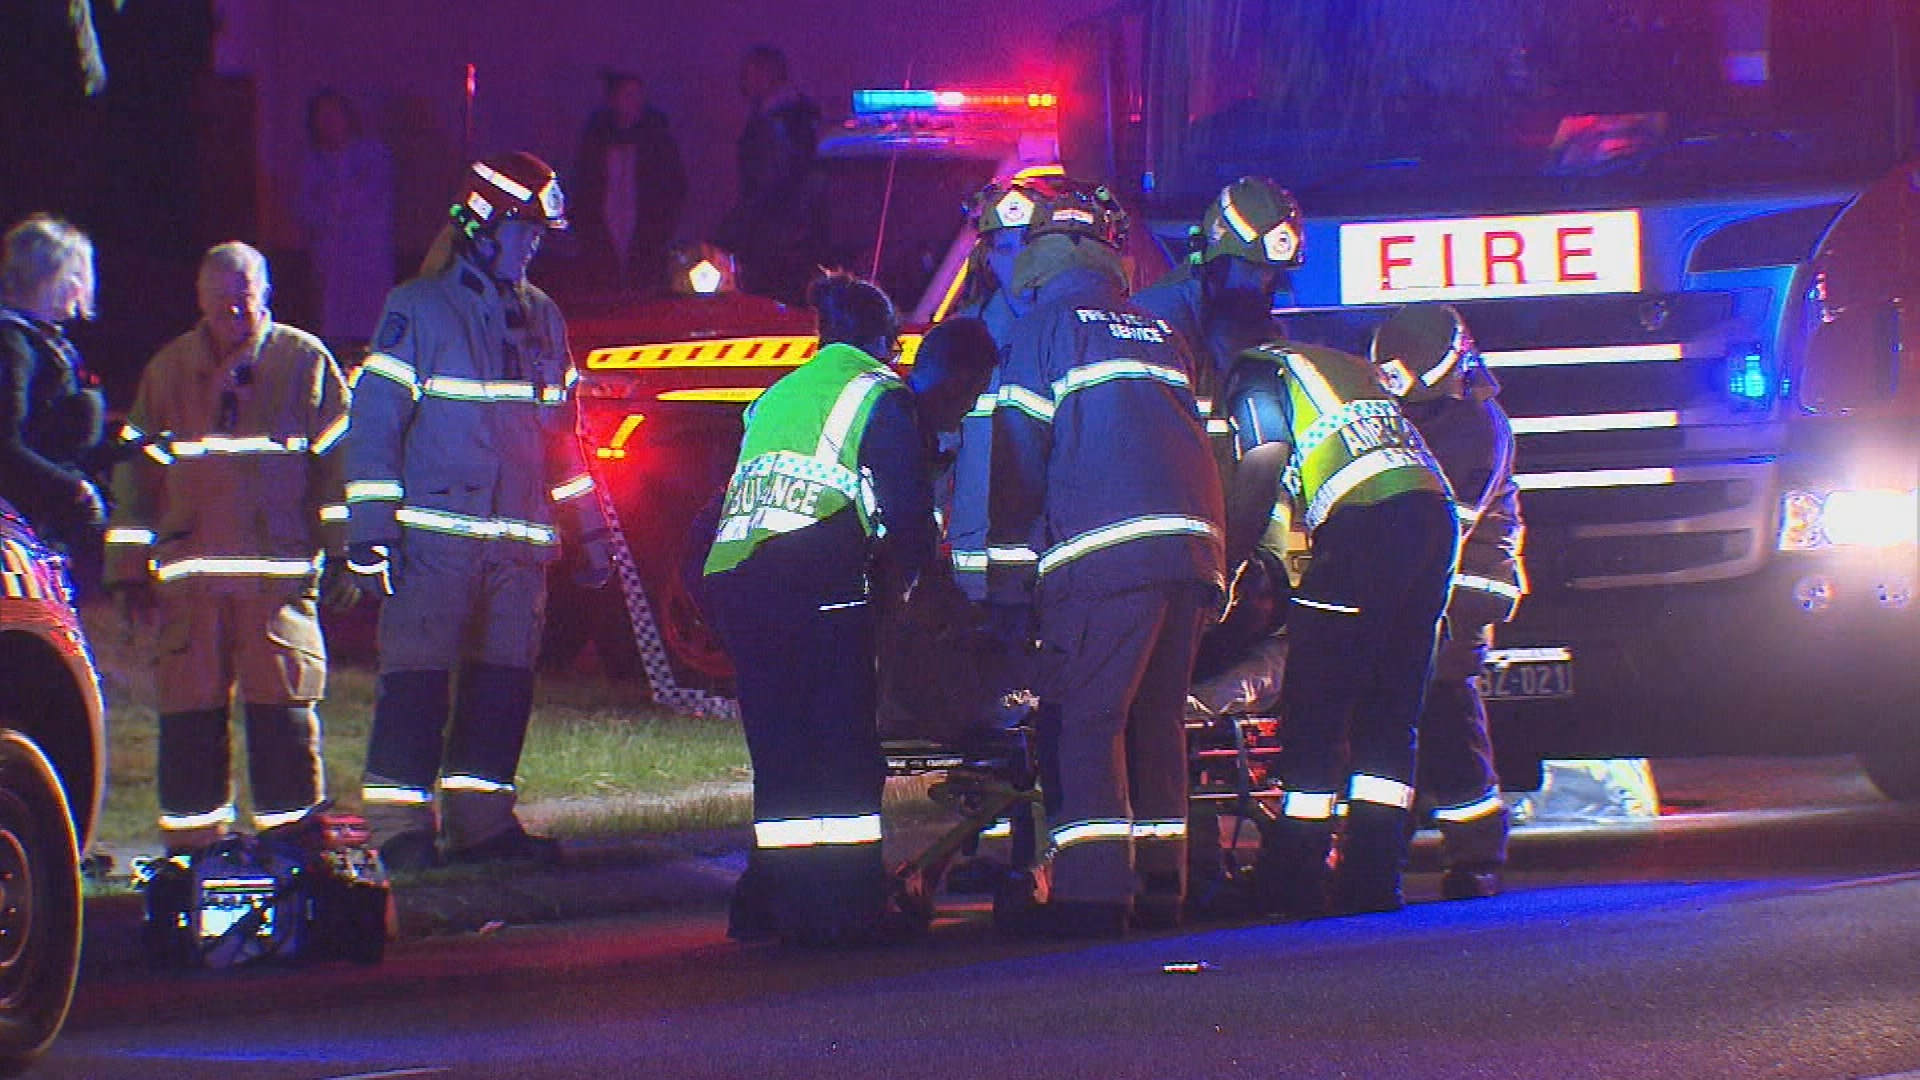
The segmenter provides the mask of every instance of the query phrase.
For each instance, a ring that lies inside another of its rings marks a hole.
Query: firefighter
[[[1269,340],[1282,336],[1271,314],[1273,296],[1284,274],[1302,265],[1305,253],[1302,210],[1293,195],[1270,179],[1245,176],[1226,186],[1207,208],[1191,239],[1189,257],[1133,300],[1143,310],[1165,320],[1179,333],[1200,364],[1201,396],[1211,398],[1214,381],[1231,366],[1234,357],[1205,355],[1225,336],[1215,330],[1217,323],[1236,322],[1243,327],[1231,336]]]
[[[1510,421],[1497,400],[1500,385],[1482,363],[1464,321],[1451,305],[1413,305],[1400,309],[1374,333],[1371,355],[1385,385],[1399,400],[1451,482],[1461,528],[1461,548],[1446,611],[1446,634],[1438,650],[1419,727],[1417,803],[1434,821],[1442,835],[1442,895],[1450,900],[1489,896],[1499,892],[1508,839],[1508,811],[1500,795],[1486,713],[1476,681],[1493,638],[1492,625],[1511,620],[1526,589],[1521,553],[1524,529],[1513,472],[1514,444]]]
[[[1327,862],[1339,802],[1349,806],[1334,902],[1344,912],[1397,910],[1413,800],[1415,735],[1454,559],[1458,528],[1445,477],[1365,358],[1323,347],[1271,343],[1245,351],[1228,376],[1227,399],[1238,454],[1228,512],[1228,552],[1251,550],[1262,534],[1285,534],[1295,505],[1302,511],[1312,554],[1288,613],[1289,654],[1280,694],[1287,728],[1278,763],[1284,792],[1280,820],[1265,832],[1254,881],[1258,901],[1269,911],[1298,916],[1321,914],[1328,900]]]
[[[816,283],[809,300],[819,317],[819,350],[812,359],[770,387],[754,405],[703,572],[708,609],[736,667],[742,719],[754,772],[754,849],[734,895],[729,933],[743,941],[776,936],[792,944],[819,945],[863,944],[907,928],[890,916],[881,844],[881,798],[886,769],[877,731],[876,610],[912,588],[911,574],[934,558],[936,538],[926,449],[910,391],[887,364],[898,348],[899,326],[891,301],[872,282],[837,274]],[[874,573],[887,566],[905,573]]]
[[[974,196],[967,208],[977,236],[966,274],[968,292],[957,310],[984,322],[998,348],[1000,361],[979,404],[962,419],[951,474],[951,497],[947,499],[946,536],[955,577],[964,596],[978,604],[986,599],[986,523],[993,403],[1013,328],[1024,300],[1008,287],[1037,205],[1059,186],[1052,177],[1032,177],[991,183]]]
[[[195,851],[220,838],[236,818],[230,775],[229,703],[236,693],[243,705],[254,826],[262,832],[295,824],[325,796],[316,703],[323,697],[327,661],[315,600],[344,608],[359,600],[359,588],[345,569],[339,445],[348,427],[348,388],[332,356],[318,338],[272,319],[268,263],[259,251],[243,243],[224,243],[205,253],[196,282],[201,323],[162,348],[145,369],[122,439],[140,449],[117,467],[105,582],[131,623],[157,621],[158,765],[159,825],[169,852]]]
[[[529,720],[546,597],[546,566],[560,556],[563,533],[578,540],[575,580],[587,588],[603,586],[611,573],[610,533],[580,449],[566,328],[555,304],[525,276],[546,231],[565,229],[564,200],[553,168],[529,154],[513,153],[473,163],[421,276],[391,293],[370,355],[356,373],[352,430],[345,444],[351,561],[389,590],[378,628],[379,682],[361,795],[375,842],[390,863],[404,869],[454,862],[551,862],[559,856],[555,841],[527,833],[515,814],[516,775]]]
[[[1178,922],[1185,891],[1188,779],[1183,710],[1197,643],[1222,586],[1221,490],[1192,392],[1192,360],[1165,323],[1129,305],[1122,254],[1126,215],[1104,190],[1071,186],[1039,206],[1010,283],[1030,308],[1016,325],[995,408],[989,519],[989,602],[1006,641],[1043,641],[1038,692],[1058,712],[1057,731],[1047,731],[1050,845],[1037,902],[1008,923],[1014,933],[1061,937],[1110,937],[1124,933],[1131,919],[1153,926]]]

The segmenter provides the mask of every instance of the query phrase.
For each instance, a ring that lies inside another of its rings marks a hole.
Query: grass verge
[[[535,710],[519,777],[522,804],[539,824],[561,834],[592,835],[716,828],[744,824],[750,817],[750,802],[741,790],[750,777],[744,741],[736,722],[683,715],[654,707],[643,688],[595,677],[543,675],[537,684]],[[102,650],[101,663],[109,697],[109,776],[106,807],[96,835],[103,843],[138,846],[155,840],[157,727],[149,680],[131,676]],[[327,790],[344,809],[356,808],[374,696],[374,677],[367,671],[337,668],[329,676],[329,698],[320,705]],[[233,736],[236,793],[243,816],[248,810],[243,730],[236,712]]]

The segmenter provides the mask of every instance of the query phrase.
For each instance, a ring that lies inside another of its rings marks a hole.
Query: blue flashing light
[[[852,111],[856,115],[870,115],[907,110],[931,110],[939,107],[938,94],[932,90],[892,89],[868,89],[853,91]]]
[[[1771,398],[1772,384],[1762,355],[1757,352],[1750,352],[1732,361],[1729,367],[1728,378],[1728,392],[1738,403],[1754,405],[1764,404]]]

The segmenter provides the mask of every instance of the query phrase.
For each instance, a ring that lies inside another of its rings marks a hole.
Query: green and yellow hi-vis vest
[[[858,459],[862,436],[879,393],[901,381],[888,367],[853,346],[834,344],[823,347],[812,359],[771,386],[750,408],[741,451],[727,489],[717,533],[704,566],[704,574],[718,574],[740,565],[769,537],[800,531],[852,506],[870,534],[874,507],[870,480],[862,474]]]
[[[1275,343],[1258,349],[1282,368],[1287,388],[1293,451],[1283,477],[1285,487],[1304,512],[1304,525],[1311,533],[1338,507],[1377,503],[1408,492],[1430,491],[1451,497],[1444,474],[1417,431],[1379,381],[1370,361],[1328,348]]]

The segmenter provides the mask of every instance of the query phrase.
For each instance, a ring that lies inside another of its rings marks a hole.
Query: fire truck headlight
[[[1789,491],[1782,498],[1781,528],[1778,546],[1781,551],[1806,551],[1838,546],[1884,548],[1920,543],[1920,492],[1885,490],[1841,490],[1829,492]]]

